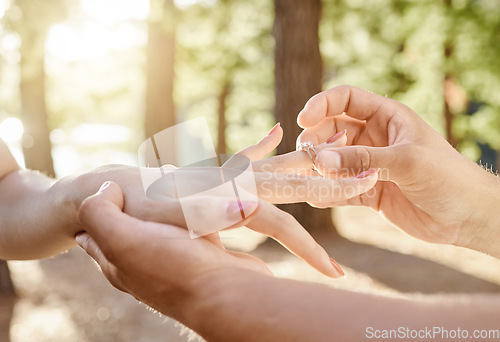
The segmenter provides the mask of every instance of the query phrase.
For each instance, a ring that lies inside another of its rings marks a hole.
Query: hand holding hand
[[[294,152],[266,159],[262,159],[278,145],[282,137],[282,128],[278,126],[256,144],[239,152],[221,168],[198,167],[177,169],[172,166],[163,169],[164,176],[148,188],[148,198],[164,206],[162,222],[193,229],[193,221],[188,223],[185,216],[186,212],[189,220],[193,220],[193,212],[197,223],[204,223],[200,230],[210,226],[230,227],[222,224],[229,219],[236,223],[231,227],[244,226],[272,237],[281,243],[292,252],[326,275],[333,276],[344,275],[337,264],[333,262],[336,272],[332,273],[331,263],[327,254],[292,216],[268,203],[284,203],[303,202],[309,200],[317,200],[324,197],[341,201],[368,190],[375,184],[378,175],[374,174],[361,178],[331,179],[309,174],[297,175],[297,173],[312,169],[312,162],[305,152]],[[240,200],[247,189],[252,195],[249,201],[236,202],[232,186],[229,192],[214,193],[219,188],[228,189],[220,185],[229,181],[225,177],[239,176],[237,183]],[[337,141],[317,147],[317,151],[330,146],[340,146],[345,144],[346,139],[344,135],[340,135]],[[242,176],[238,167],[243,162],[252,162],[250,170]],[[201,191],[187,197],[180,196],[179,193],[192,193],[191,189],[211,189],[208,196]],[[241,220],[240,210],[245,213],[245,219]]]
[[[272,275],[266,265],[259,259],[249,255],[226,250],[210,238],[191,239],[186,229],[170,225],[143,221],[123,213],[124,203],[123,194],[119,186],[113,183],[107,183],[97,194],[85,200],[79,212],[79,216],[88,233],[82,233],[77,236],[77,243],[85,249],[89,255],[95,259],[110,282],[117,288],[131,294],[141,301],[170,316],[186,323],[186,310],[191,310],[199,297],[212,288],[213,282],[224,281],[227,273],[242,270]]]

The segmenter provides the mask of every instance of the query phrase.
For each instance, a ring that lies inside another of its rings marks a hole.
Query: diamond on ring
[[[307,153],[311,160],[313,165],[313,168],[311,168],[315,171],[317,171],[317,169],[315,163],[315,159],[318,153],[317,152],[314,148],[314,146],[312,142],[310,141],[306,141],[308,142],[304,142],[300,143],[297,147],[297,150],[303,151]],[[314,153],[314,156],[311,154]]]

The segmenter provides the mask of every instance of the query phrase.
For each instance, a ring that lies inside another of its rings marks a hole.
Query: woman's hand
[[[252,163],[251,167],[256,183],[257,191],[259,198],[275,204],[306,202],[321,202],[326,200],[330,202],[346,200],[368,191],[375,185],[378,177],[376,172],[366,173],[359,175],[350,175],[350,177],[326,178],[319,173],[313,170],[314,164],[306,151],[295,151],[268,158],[264,158],[281,142],[283,131],[279,124],[270,133],[256,144],[238,152],[235,156],[246,156]],[[348,140],[344,130],[322,143],[315,143],[314,149],[318,153],[325,149],[344,146]]]
[[[162,169],[166,176],[159,180],[161,186],[156,189],[145,189],[143,181],[149,177],[155,179],[159,169],[133,167],[118,165],[107,165],[75,177],[66,177],[55,183],[48,191],[51,198],[57,198],[59,223],[65,229],[59,229],[67,236],[65,241],[84,229],[78,222],[77,211],[83,200],[92,194],[106,181],[113,181],[122,188],[124,199],[123,212],[142,220],[171,224],[192,229],[186,221],[186,209],[196,215],[189,215],[206,226],[217,227],[211,233],[221,229],[245,225],[249,228],[274,238],[295,254],[326,275],[333,277],[343,276],[341,268],[331,259],[326,252],[291,215],[273,206],[266,201],[282,203],[303,201],[311,198],[318,199],[321,195],[343,199],[341,190],[346,187],[358,187],[353,191],[364,191],[375,185],[376,177],[359,180],[333,180],[316,177],[289,175],[263,170],[262,164],[257,163],[256,172],[249,171],[237,184],[244,187],[238,193],[240,202],[226,194],[196,195],[187,200],[179,198],[177,191],[182,188],[195,187],[197,183],[202,188],[211,183],[221,184],[221,168],[187,168],[177,169],[171,166]],[[256,144],[238,153],[237,157],[249,160],[261,158],[271,152],[281,141],[282,131],[279,127]],[[286,156],[273,158],[273,160],[286,160],[296,166],[312,165],[311,161],[303,158],[305,153],[292,152]],[[232,169],[231,165],[224,165],[225,174],[231,174]],[[61,244],[61,250],[71,247],[70,242],[65,242]],[[174,174],[179,181],[172,182],[168,174]],[[285,194],[282,189],[292,190]],[[58,253],[53,248],[49,253]],[[214,235],[214,241],[218,241],[218,237]],[[315,185],[311,192],[310,185]]]
[[[299,137],[298,141],[312,141],[317,144],[326,140],[337,132],[348,129],[348,147],[330,148],[321,151],[316,160],[317,167],[326,175],[336,176],[340,173],[353,174],[373,168],[381,168],[379,179],[374,190],[340,203],[324,201],[314,204],[321,207],[336,205],[364,205],[375,209],[391,222],[411,235],[429,242],[453,244],[488,251],[500,257],[499,249],[491,246],[491,238],[498,237],[497,231],[500,227],[496,209],[498,205],[500,184],[499,179],[460,154],[412,110],[399,102],[350,86],[341,86],[320,93],[311,98],[298,116],[298,124],[305,129]]]
[[[239,152],[221,167],[207,167],[177,168],[170,166],[162,168],[163,176],[151,183],[144,173],[143,178],[148,182],[147,197],[156,201],[156,206],[161,204],[166,207],[160,212],[164,217],[157,221],[188,228],[195,235],[205,235],[222,229],[243,226],[272,237],[324,274],[335,276],[343,274],[337,264],[332,263],[337,271],[334,275],[327,254],[292,216],[268,203],[287,203],[334,198],[341,201],[368,190],[376,183],[377,175],[373,174],[363,178],[330,179],[311,174],[312,161],[304,151],[263,159],[267,155],[280,143],[283,132],[278,124],[273,131],[256,144]],[[345,135],[340,135],[337,141],[317,147],[317,151],[327,147],[345,145],[346,139]],[[148,172],[146,168],[140,172]],[[305,173],[298,176],[297,172]]]
[[[98,178],[111,179],[123,188],[123,211],[127,214],[142,220],[175,225],[189,230],[196,235],[209,235],[213,241],[222,246],[217,231],[221,229],[245,226],[253,230],[271,237],[279,242],[293,253],[307,262],[319,271],[330,277],[339,277],[344,275],[343,271],[327,253],[291,215],[264,201],[260,200],[255,196],[247,196],[248,200],[239,201],[234,197],[223,193],[210,195],[202,194],[183,199],[177,197],[174,190],[184,184],[170,181],[169,173],[180,171],[184,180],[193,182],[202,179],[204,183],[211,183],[206,177],[215,174],[206,168],[195,170],[176,169],[171,167],[164,169],[166,176],[159,180],[163,182],[157,189],[156,193],[149,191],[147,197],[142,185],[140,172],[139,168],[120,167],[112,168],[106,167],[106,172]],[[201,227],[201,231],[197,230],[200,224],[204,224],[208,229]],[[86,230],[86,225],[82,225],[78,231]]]

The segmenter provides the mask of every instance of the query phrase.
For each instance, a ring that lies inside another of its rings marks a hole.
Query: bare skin
[[[367,338],[368,328],[383,329],[441,327],[445,329],[495,329],[498,321],[500,296],[435,298],[431,301],[380,297],[335,290],[317,285],[273,278],[263,262],[249,255],[228,251],[217,241],[216,234],[191,240],[185,228],[132,217],[127,211],[144,209],[135,205],[129,207],[129,192],[114,183],[108,183],[95,195],[84,200],[79,212],[80,224],[75,223],[75,210],[55,218],[50,213],[60,205],[63,192],[56,192],[56,197],[41,197],[53,188],[52,181],[30,173],[26,174],[7,164],[1,182],[12,176],[2,194],[4,199],[16,189],[21,193],[10,198],[30,209],[33,203],[38,221],[6,210],[1,214],[2,225],[14,226],[15,222],[3,217],[22,217],[23,227],[33,224],[59,223],[63,227],[74,225],[87,231],[77,236],[77,242],[97,261],[104,273],[113,285],[192,328],[210,341],[359,341]],[[498,200],[498,178],[486,172],[454,150],[410,109],[394,101],[351,87],[344,86],[316,95],[299,115],[299,124],[306,128],[299,141],[314,141],[320,151],[315,161],[321,174],[333,177],[330,181],[342,187],[340,170],[345,169],[353,175],[376,168],[386,168],[389,173],[380,173],[382,180],[377,182],[378,172],[372,172],[366,177],[356,178],[364,182],[368,191],[375,182],[375,195],[362,194],[349,198],[318,199],[313,196],[303,199],[319,206],[352,204],[370,206],[408,233],[427,241],[454,244],[483,251],[499,257],[498,219],[494,209]],[[288,239],[303,257],[325,273],[334,272],[325,268],[325,257],[318,244],[305,242],[306,251],[300,249],[300,242],[311,241],[297,229],[292,235],[286,228],[291,221],[281,222],[283,217],[266,210],[255,210],[256,218],[264,212],[260,227],[271,226],[275,237]],[[261,168],[294,170],[308,165],[307,156],[300,150],[285,157],[279,156],[255,166]],[[321,144],[347,127],[347,147]],[[25,241],[7,233],[0,241]],[[244,152],[258,157],[261,152],[257,149]],[[37,243],[51,245],[55,241],[42,239]],[[16,209],[5,199],[3,204],[12,211]],[[113,178],[113,174],[104,172],[104,177]],[[314,180],[303,178],[307,186]],[[257,144],[267,146],[266,138]],[[4,152],[1,159],[10,160]],[[456,340],[440,337],[442,341]]]
[[[348,126],[349,146],[325,149],[317,157],[316,164],[323,173],[335,175],[337,171],[343,169],[361,171],[380,167],[380,177],[374,190],[343,202],[333,201],[313,202],[314,206],[323,207],[345,205],[361,205],[371,207],[392,223],[412,236],[429,242],[451,244],[481,251],[500,258],[500,218],[496,209],[500,200],[500,179],[482,168],[459,153],[441,136],[408,107],[396,101],[350,86],[340,86],[320,93],[311,98],[298,116],[298,124],[305,128],[298,140],[320,143]]]
[[[57,181],[36,172],[19,168],[3,141],[0,145],[0,225],[0,257],[6,259],[36,259],[54,255],[73,247],[75,234],[84,230],[77,217],[78,208],[84,199],[94,193],[104,181],[111,180],[120,185],[124,194],[124,212],[142,220],[173,224],[187,228],[179,198],[171,194],[171,189],[185,185],[181,183],[164,185],[156,199],[146,196],[141,178],[145,174],[158,172],[154,170],[117,165],[108,165],[77,176],[67,177]],[[309,186],[316,184],[318,189],[325,189],[339,200],[346,200],[344,188],[355,188],[358,194],[371,188],[376,183],[377,174],[361,179],[354,178],[338,180],[318,177],[301,176],[265,171],[258,162],[250,179],[255,179],[257,193],[245,203],[245,220],[241,219],[239,204],[223,193],[210,196],[197,196],[181,203],[186,211],[186,204],[195,211],[199,220],[203,222],[216,222],[229,217],[234,223],[230,227],[245,226],[274,238],[295,254],[326,275],[333,277],[343,276],[343,271],[292,216],[267,202],[286,203],[301,201]],[[280,126],[256,144],[237,153],[251,161],[262,159],[280,143],[283,132]],[[313,166],[311,160],[301,152],[292,152],[284,156],[269,159],[271,163],[291,165],[296,169]],[[178,177],[180,171],[188,184],[208,182],[207,175],[216,175],[220,184],[220,172],[208,172],[206,168],[175,170]],[[274,189],[293,186],[304,189],[284,196]],[[307,192],[308,199],[319,199],[323,193]],[[211,234],[211,238],[221,245],[217,234]]]
[[[376,334],[375,330],[404,328],[415,330],[438,327],[450,330],[459,328],[472,334],[475,329],[496,329],[500,310],[500,296],[456,296],[414,300],[376,296],[337,290],[314,284],[274,278],[261,260],[248,255],[229,251],[207,239],[190,239],[185,229],[169,225],[140,221],[122,212],[123,196],[119,187],[112,183],[85,201],[80,209],[80,217],[88,232],[77,236],[78,243],[95,259],[110,282],[120,290],[128,292],[141,301],[188,326],[210,341],[331,341],[356,342],[368,340],[369,334]],[[457,339],[437,337],[438,341],[452,341]]]
[[[500,296],[461,296],[414,300],[381,297],[335,290],[311,284],[272,278],[259,260],[225,250],[206,239],[188,240],[184,230],[169,225],[155,224],[134,219],[123,213],[123,196],[119,187],[112,184],[84,202],[80,210],[80,218],[88,233],[80,234],[76,240],[98,263],[112,284],[197,331],[209,341],[360,341],[372,338],[368,334],[378,329],[396,329],[400,327],[419,330],[436,327],[449,330],[468,329],[468,340],[480,340],[480,336],[471,335],[478,329],[497,329]],[[499,180],[459,154],[411,110],[398,102],[345,85],[314,96],[299,115],[298,122],[305,129],[298,141],[311,141],[318,146],[340,131],[348,129],[347,147],[329,145],[321,151],[315,161],[321,174],[338,179],[340,171],[354,174],[374,168],[386,168],[371,195],[363,194],[340,202],[335,199],[309,202],[319,206],[344,205],[365,205],[373,208],[406,232],[427,241],[458,245],[483,251],[499,257],[498,218],[494,209],[498,202]],[[285,163],[277,157],[260,165],[277,169],[295,168],[296,160]],[[437,335],[439,341],[457,340]]]

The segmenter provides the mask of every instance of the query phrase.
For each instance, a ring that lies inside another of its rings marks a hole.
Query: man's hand
[[[298,140],[322,143],[337,132],[347,129],[348,137],[347,147],[324,149],[317,157],[316,164],[323,173],[335,177],[340,172],[356,173],[373,168],[381,168],[380,179],[374,189],[376,194],[364,194],[340,203],[324,201],[315,205],[323,207],[334,205],[364,205],[375,209],[391,222],[411,235],[429,242],[454,244],[487,251],[487,240],[497,235],[493,230],[499,228],[496,210],[498,199],[499,179],[488,173],[459,153],[413,111],[399,102],[350,86],[341,86],[320,93],[311,98],[298,116],[298,124],[305,129]],[[488,249],[499,257],[500,253]]]
[[[272,275],[265,264],[259,259],[249,255],[226,250],[210,237],[205,238],[191,239],[186,229],[170,225],[143,221],[123,213],[124,203],[123,194],[119,186],[113,183],[106,183],[96,195],[85,200],[79,212],[80,220],[88,233],[82,233],[77,236],[77,242],[95,259],[110,282],[119,289],[130,293],[140,300],[168,315],[181,320],[188,302],[194,301],[199,294],[204,291],[204,282],[233,269],[243,269],[268,275]]]
[[[459,326],[463,329],[490,329],[497,324],[499,298],[493,296],[466,298],[435,298],[428,300],[384,297],[337,290],[325,286],[272,277],[267,267],[261,260],[245,254],[226,251],[209,238],[190,239],[187,230],[170,225],[142,221],[123,213],[123,196],[119,187],[112,183],[84,202],[80,211],[80,217],[88,232],[77,236],[77,241],[100,266],[104,274],[114,286],[193,329],[208,340],[215,341],[355,341],[366,339],[366,329],[373,326],[390,328],[403,326],[415,330],[425,329],[430,322],[447,330],[452,330]]]

